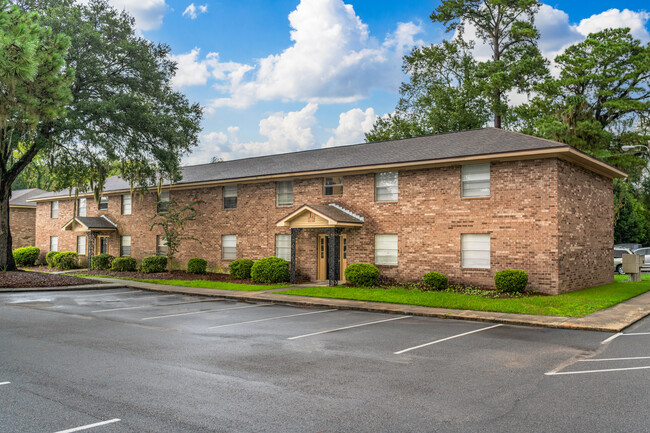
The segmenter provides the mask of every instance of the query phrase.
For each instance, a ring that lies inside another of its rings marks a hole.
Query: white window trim
[[[464,269],[491,269],[491,235],[488,233],[466,233],[461,235],[461,267]],[[485,247],[487,244],[487,250]]]
[[[275,256],[282,258],[288,261],[292,260],[291,259],[291,234],[276,234],[275,243]],[[279,239],[283,239],[288,240],[288,246],[278,246]],[[282,255],[279,253],[279,249],[285,249],[288,251],[286,255]]]
[[[50,251],[58,251],[58,236],[50,236]],[[53,248],[53,240],[56,245]]]
[[[399,246],[399,238],[397,234],[391,233],[384,234],[375,234],[375,264],[385,266],[398,266]],[[378,248],[378,243],[383,239],[384,243],[389,240],[394,240],[395,243],[394,248],[391,244],[391,248]],[[386,254],[378,254],[379,251],[390,252],[394,251],[394,257],[392,253],[390,256]],[[389,260],[384,258],[389,257]]]
[[[87,253],[87,239],[85,235],[79,235],[81,236],[77,236],[77,254],[80,255],[86,255]],[[80,245],[79,243],[80,239],[83,239],[83,252],[81,252],[79,247]]]
[[[461,165],[461,198],[486,198],[491,196],[491,164],[489,163]],[[467,192],[465,187],[473,184],[478,186]],[[482,191],[486,189],[488,191]]]
[[[59,218],[58,217],[59,211],[59,201],[57,200],[51,202],[50,217],[50,218],[55,219]]]
[[[399,172],[396,171],[392,172],[387,172],[375,173],[374,185],[375,197],[375,202],[381,203],[398,202],[399,200]],[[395,181],[396,179],[395,185],[381,186],[378,185],[378,180],[381,174],[385,174],[388,173],[395,173]],[[394,194],[394,198],[386,199],[380,199],[380,195],[377,190],[382,189],[395,188],[396,190]]]
[[[85,198],[82,198],[78,199],[78,207],[77,212],[78,216],[82,217],[86,217],[87,215],[87,199]],[[84,205],[83,208],[83,215],[81,211],[82,207],[81,205],[82,201]]]
[[[119,253],[120,251],[120,257],[131,257],[132,239],[133,238],[129,235],[122,235],[124,236],[120,236],[120,248]],[[129,239],[128,249],[129,247],[129,254],[127,255],[123,255],[123,248],[125,247],[124,243],[125,238]]]
[[[121,197],[121,206],[122,206],[121,210],[121,214],[124,215],[131,215],[132,213],[133,199],[132,194],[123,194]],[[125,210],[125,197],[129,197],[129,202],[128,200],[129,205],[128,214]]]
[[[221,246],[222,252],[222,260],[231,261],[236,260],[237,256],[237,235],[222,235],[222,242]],[[230,241],[234,238],[234,246],[229,246],[231,245],[226,246],[226,240]],[[233,254],[231,254],[229,249],[227,254],[226,248],[230,249],[234,248]]]
[[[223,196],[222,201],[222,205],[224,210],[228,210],[237,209],[238,203],[238,186],[236,185],[228,185],[223,187],[222,192]],[[233,207],[226,207],[226,198],[232,198],[234,197],[235,199],[235,206]],[[229,189],[229,195],[226,194]],[[234,196],[232,193],[233,189],[234,191]]]
[[[276,182],[276,206],[279,207],[289,207],[293,206],[294,202],[294,183],[291,179],[290,181],[280,181]],[[284,203],[280,203],[280,184],[290,184],[291,186],[291,202]]]

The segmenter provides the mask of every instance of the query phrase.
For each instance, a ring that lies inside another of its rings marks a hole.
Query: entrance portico
[[[277,227],[291,227],[291,282],[296,283],[296,241],[299,234],[303,229],[318,229],[326,232],[317,236],[317,250],[319,267],[318,278],[328,279],[330,287],[337,285],[343,273],[342,265],[346,264],[347,254],[347,238],[342,233],[345,228],[360,228],[363,224],[364,218],[336,204],[320,205],[309,205],[305,204],[278,222]],[[323,270],[323,265],[326,261],[327,268]]]
[[[61,229],[74,232],[86,233],[88,240],[87,250],[88,258],[88,266],[90,269],[90,260],[93,255],[105,253],[110,253],[110,234],[117,231],[117,225],[111,221],[105,216],[97,217],[81,217],[77,216],[68,221]]]

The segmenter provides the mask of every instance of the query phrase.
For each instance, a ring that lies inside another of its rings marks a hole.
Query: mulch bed
[[[237,279],[233,278],[228,274],[220,273],[192,274],[185,271],[177,270],[169,272],[161,273],[122,272],[80,269],[79,272],[85,275],[110,276],[131,278],[140,279],[154,279],[177,280],[203,280],[254,285],[266,285],[262,283],[258,283],[248,279]]]
[[[94,282],[82,278],[58,274],[49,274],[37,272],[17,271],[9,271],[5,272],[0,272],[0,288],[18,288],[41,287],[55,287],[86,284],[91,284]]]

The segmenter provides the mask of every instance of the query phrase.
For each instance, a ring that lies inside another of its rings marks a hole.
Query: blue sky
[[[201,145],[183,161],[187,164],[208,162],[212,155],[228,159],[363,142],[363,133],[370,128],[376,117],[392,112],[398,99],[398,87],[403,78],[400,58],[415,45],[437,43],[452,36],[444,32],[443,26],[431,22],[428,17],[440,1],[336,0],[138,0],[110,0],[116,7],[125,9],[135,16],[137,26],[145,37],[155,42],[167,42],[179,67],[174,87],[205,107]],[[570,44],[580,41],[589,33],[607,27],[630,26],[634,35],[646,43],[650,42],[650,12],[646,2],[632,0],[579,2],[565,0],[542,5],[536,22],[541,33],[540,48],[550,60]],[[480,58],[488,53],[479,44],[475,54]]]

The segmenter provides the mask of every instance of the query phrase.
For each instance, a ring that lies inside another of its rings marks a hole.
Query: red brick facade
[[[187,230],[202,241],[185,241],[175,264],[183,267],[191,257],[204,257],[212,269],[227,268],[229,262],[221,259],[221,235],[237,235],[237,258],[257,259],[275,254],[275,234],[290,234],[290,228],[276,226],[278,221],[302,205],[335,203],[363,217],[363,228],[344,228],[348,241],[348,265],[357,262],[374,263],[374,234],[398,234],[398,266],[378,266],[384,275],[402,280],[420,280],[425,272],[436,271],[448,274],[451,283],[492,286],[495,272],[505,269],[523,269],[529,274],[529,288],[548,293],[559,293],[612,282],[613,209],[611,179],[555,158],[545,158],[491,163],[490,196],[485,198],[461,198],[461,165],[399,172],[399,201],[385,203],[375,202],[374,173],[345,176],[343,196],[323,196],[323,178],[294,179],[294,206],[276,207],[275,182],[238,184],[237,209],[223,210],[222,187],[171,190],[171,199],[183,204],[195,199],[205,200],[196,220],[188,225]],[[87,216],[105,215],[118,225],[118,234],[132,236],[132,256],[139,260],[155,252],[157,231],[149,229],[157,198],[152,194],[133,197],[132,215],[121,215],[121,196],[109,194],[109,210],[100,212],[92,199],[88,199]],[[45,252],[49,250],[49,236],[58,236],[59,251],[75,251],[77,233],[60,230],[73,214],[73,200],[60,200],[58,220],[50,218],[50,202],[38,202],[36,244]],[[463,233],[490,233],[490,269],[462,269],[460,240]],[[315,280],[317,235],[326,229],[304,229],[297,238],[297,272]],[[119,255],[119,237],[115,232],[110,239],[110,254]]]
[[[35,245],[35,232],[36,208],[32,207],[16,207],[10,206],[10,226],[12,238],[12,248],[15,249]]]

